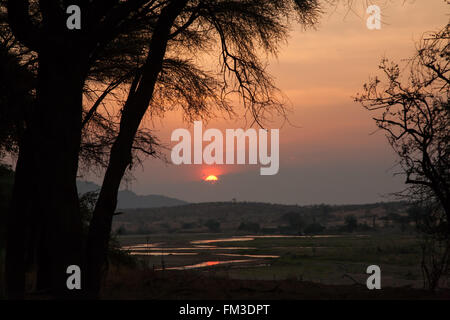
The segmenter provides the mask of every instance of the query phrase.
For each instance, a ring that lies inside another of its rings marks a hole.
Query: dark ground
[[[111,270],[104,288],[102,299],[128,299],[171,300],[185,299],[200,300],[231,300],[235,299],[260,300],[293,300],[310,299],[333,300],[337,299],[390,300],[428,300],[433,299],[450,300],[450,289],[441,290],[434,293],[424,290],[407,287],[385,288],[378,290],[368,290],[365,285],[356,284],[352,285],[330,285],[301,281],[293,279],[283,280],[242,280],[219,277],[202,272],[184,271],[163,271],[155,272],[151,271],[121,268]]]

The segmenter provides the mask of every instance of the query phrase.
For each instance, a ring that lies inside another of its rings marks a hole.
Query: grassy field
[[[387,233],[355,234],[315,237],[262,237],[247,241],[213,242],[201,245],[213,246],[206,249],[198,249],[198,245],[190,241],[231,238],[231,234],[176,234],[154,234],[150,236],[137,235],[120,237],[120,242],[124,245],[149,244],[155,247],[145,252],[151,252],[152,256],[138,256],[139,259],[152,268],[159,269],[193,265],[204,262],[226,261],[240,259],[250,260],[242,263],[231,263],[193,269],[195,272],[233,279],[260,280],[279,280],[294,279],[326,284],[341,285],[364,284],[367,278],[366,267],[374,264],[380,266],[382,274],[382,286],[395,287],[404,286],[419,287],[423,285],[420,267],[421,256],[419,243],[414,235],[391,234]],[[247,256],[264,255],[279,256],[276,258],[267,258],[249,257]],[[178,255],[181,253],[194,253],[194,255]]]

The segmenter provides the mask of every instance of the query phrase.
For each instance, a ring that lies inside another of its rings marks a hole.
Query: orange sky
[[[369,76],[377,73],[377,66],[383,55],[398,61],[412,55],[415,43],[424,32],[439,29],[448,21],[449,6],[442,0],[427,1],[423,0],[412,1],[395,0],[391,1],[368,1],[381,7],[383,24],[381,30],[367,30],[366,23],[364,1],[356,1],[352,12],[347,13],[342,7],[324,14],[316,30],[301,31],[298,26],[294,27],[287,45],[282,46],[278,59],[271,59],[269,70],[275,76],[277,86],[288,96],[294,109],[289,118],[296,127],[285,125],[280,131],[280,173],[272,177],[259,177],[259,166],[223,166],[211,168],[207,166],[167,165],[158,160],[149,159],[142,168],[137,168],[134,172],[135,180],[127,187],[141,194],[162,194],[193,202],[215,200],[229,200],[233,198],[240,200],[306,204],[311,203],[359,203],[383,200],[382,195],[402,188],[401,177],[392,177],[393,171],[389,169],[395,164],[395,159],[382,133],[370,135],[375,129],[371,115],[351,100]],[[192,124],[182,123],[180,113],[172,112],[160,121],[147,122],[155,131],[162,142],[170,145],[170,134],[174,129],[183,127],[192,128]],[[210,120],[207,128],[245,128],[245,122],[241,120]],[[200,180],[208,174],[218,175],[221,181],[209,186]],[[282,123],[275,123],[272,127],[277,127]]]

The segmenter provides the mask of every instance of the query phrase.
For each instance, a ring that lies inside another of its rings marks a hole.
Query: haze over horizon
[[[166,164],[158,159],[147,159],[141,167],[136,166],[133,171],[134,180],[122,185],[140,195],[159,194],[190,202],[229,201],[234,198],[239,201],[252,201],[302,205],[323,203],[332,204],[351,204],[384,201],[391,199],[388,194],[404,189],[403,176],[394,176],[396,159],[382,133],[375,133],[376,128],[371,114],[356,103],[352,99],[371,75],[379,74],[377,68],[382,57],[398,62],[414,55],[415,44],[424,32],[439,30],[448,20],[446,1],[372,1],[382,7],[382,30],[367,30],[365,8],[359,5],[346,15],[342,7],[333,13],[325,13],[317,30],[300,31],[297,27],[292,31],[288,44],[281,47],[278,58],[270,60],[269,70],[275,78],[275,83],[291,101],[290,124],[286,123],[282,126],[281,120],[271,123],[270,128],[280,128],[280,172],[273,176],[260,176],[259,171],[260,165],[223,165],[219,166]],[[181,112],[175,111],[168,114],[162,119],[154,118],[146,122],[163,144],[171,147],[170,136],[173,130],[180,128],[192,129],[192,125],[182,121]],[[230,120],[222,119],[211,119],[204,128],[249,128],[244,119]],[[204,176],[214,174],[220,179],[213,183],[203,181]],[[84,179],[101,183],[102,176],[87,175]],[[170,151],[165,154],[170,162]]]

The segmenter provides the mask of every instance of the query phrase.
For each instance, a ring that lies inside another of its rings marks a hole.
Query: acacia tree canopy
[[[66,265],[74,262],[87,265],[87,287],[94,296],[99,292],[113,215],[116,205],[118,187],[126,170],[132,163],[132,153],[135,149],[152,155],[155,141],[150,132],[138,133],[144,113],[163,112],[171,107],[181,107],[188,118],[208,116],[214,107],[232,113],[233,107],[228,96],[237,94],[249,114],[258,123],[273,111],[284,114],[283,102],[270,75],[266,72],[264,54],[275,54],[281,42],[286,40],[290,23],[295,20],[306,26],[314,25],[320,11],[318,0],[129,0],[90,1],[86,0],[56,1],[1,0],[2,10],[7,9],[7,26],[18,45],[33,53],[36,79],[35,102],[32,107],[19,153],[10,223],[7,254],[8,290],[19,295],[23,292],[25,267],[22,252],[28,250],[23,235],[14,231],[22,221],[38,221],[37,226],[30,222],[30,228],[39,230],[38,285],[49,286],[54,294],[71,294],[64,285]],[[82,226],[76,188],[78,165],[83,150],[107,167],[103,184],[92,218],[86,252],[82,244]],[[106,118],[98,109],[106,96],[120,87],[128,91],[118,121]],[[66,26],[66,8],[70,5],[77,5],[82,9],[82,30],[69,30]],[[219,67],[219,72],[205,69],[198,59],[201,54],[215,52]],[[83,105],[83,95],[93,97],[91,106]],[[137,145],[140,141],[148,142],[148,148]],[[99,83],[103,91],[96,97]],[[22,200],[29,196],[33,199],[27,203]]]
[[[450,92],[450,47],[449,42],[450,28],[447,24],[443,29],[438,32],[426,34],[418,46],[416,55],[409,61],[408,73],[404,74],[398,64],[383,59],[379,67],[388,81],[384,82],[377,77],[373,78],[369,83],[365,84],[363,93],[356,97],[356,101],[360,102],[367,109],[377,113],[374,119],[378,127],[384,131],[390,144],[398,156],[401,168],[406,177],[405,182],[410,186],[408,194],[413,197],[431,198],[440,203],[447,216],[447,221],[450,221],[450,138],[449,134],[450,120],[449,96]]]

